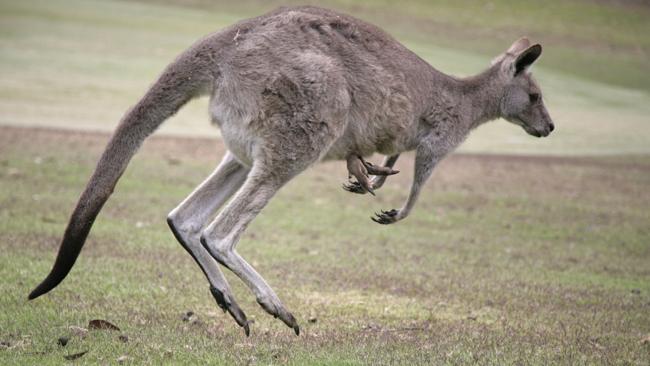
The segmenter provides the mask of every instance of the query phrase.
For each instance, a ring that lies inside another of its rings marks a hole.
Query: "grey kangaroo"
[[[94,221],[132,157],[146,137],[191,99],[204,94],[210,94],[209,112],[212,120],[219,128],[228,151],[214,172],[168,215],[167,221],[175,237],[196,261],[209,281],[211,292],[220,308],[229,313],[248,335],[249,324],[219,266],[232,270],[252,291],[263,309],[299,333],[298,323],[263,278],[235,249],[243,232],[279,189],[292,178],[316,162],[331,159],[346,160],[348,172],[357,179],[343,186],[347,191],[358,193],[373,192],[382,186],[387,176],[396,173],[392,168],[401,152],[416,150],[413,182],[407,200],[401,208],[381,212],[372,219],[381,224],[392,224],[408,216],[435,165],[465,139],[471,130],[487,121],[502,118],[520,126],[529,134],[537,137],[548,136],[555,127],[544,105],[540,89],[527,69],[541,55],[542,47],[522,38],[494,60],[490,68],[475,76],[459,79],[439,72],[376,26],[334,11],[315,7],[288,7],[238,23],[198,41],[170,64],[137,104],[125,114],[102,155],[70,218],[55,262],[48,276],[28,297],[34,299],[50,291],[64,279],[74,265]],[[376,152],[386,155],[382,166],[372,165],[363,159]]]

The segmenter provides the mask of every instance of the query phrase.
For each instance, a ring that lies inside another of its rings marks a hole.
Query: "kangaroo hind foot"
[[[245,314],[234,300],[233,298],[227,298],[228,295],[212,286],[210,286],[210,290],[218,305],[224,312],[227,312],[231,315],[238,325],[242,327],[247,337],[250,336],[250,330],[249,323]]]

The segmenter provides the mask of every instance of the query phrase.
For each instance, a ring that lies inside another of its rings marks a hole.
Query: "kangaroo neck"
[[[453,111],[455,127],[467,133],[471,130],[486,122],[498,118],[501,100],[500,73],[498,66],[494,66],[479,74],[464,78],[457,78],[440,72],[432,68],[432,79],[430,83],[431,87],[428,110],[448,110]]]

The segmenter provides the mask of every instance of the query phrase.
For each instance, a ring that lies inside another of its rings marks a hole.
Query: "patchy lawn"
[[[301,324],[301,336],[262,311],[251,294],[234,275],[227,273],[242,309],[255,321],[250,339],[213,301],[203,274],[166,228],[165,215],[215,167],[224,150],[220,140],[156,137],[148,141],[132,163],[98,219],[75,268],[61,286],[42,298],[27,303],[26,296],[51,267],[66,221],[109,135],[49,130],[0,127],[0,305],[0,364],[63,364],[65,356],[88,350],[78,361],[86,363],[114,363],[123,355],[127,363],[258,364],[592,364],[596,363],[648,365],[650,345],[641,341],[650,335],[650,158],[646,156],[571,158],[455,154],[439,165],[412,216],[396,225],[380,226],[368,219],[374,211],[398,207],[406,196],[412,170],[412,155],[397,163],[401,173],[391,178],[376,197],[353,195],[339,188],[347,177],[343,162],[319,164],[287,185],[251,226],[237,248],[264,275]],[[87,327],[90,319],[105,319],[121,327],[121,331],[92,330],[84,337],[75,336],[69,326]],[[59,337],[70,337],[66,347],[56,345]],[[188,310],[195,314],[187,321],[181,319]]]

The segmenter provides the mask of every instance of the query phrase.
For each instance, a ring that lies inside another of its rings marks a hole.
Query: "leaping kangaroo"
[[[392,224],[407,217],[413,208],[422,187],[437,163],[460,144],[475,127],[500,117],[520,126],[528,133],[537,137],[547,136],[555,128],[541,97],[541,90],[527,69],[541,55],[542,47],[524,38],[517,40],[482,73],[468,78],[457,78],[441,73],[376,26],[334,11],[315,7],[286,7],[236,24],[202,39],[181,54],[170,64],[137,104],[125,114],[102,155],[70,218],[55,262],[47,278],[31,292],[28,299],[34,299],[50,291],[64,279],[74,265],[94,221],[132,157],[146,137],[191,99],[204,94],[210,94],[209,112],[212,120],[219,128],[228,151],[214,172],[168,215],[167,221],[175,237],[196,261],[209,281],[211,291],[219,307],[228,312],[249,336],[249,321],[237,303],[219,265],[230,269],[250,288],[265,311],[281,320],[299,334],[297,321],[258,272],[237,253],[235,247],[246,228],[284,184],[316,162],[331,159],[346,160],[349,172],[357,181],[344,185],[345,190],[357,193],[373,192],[381,187],[401,152],[416,150],[414,177],[408,198],[401,208],[382,212],[372,219],[381,224]],[[381,167],[373,165],[363,159],[376,152],[387,155]],[[219,208],[228,201],[225,207],[211,220]]]

